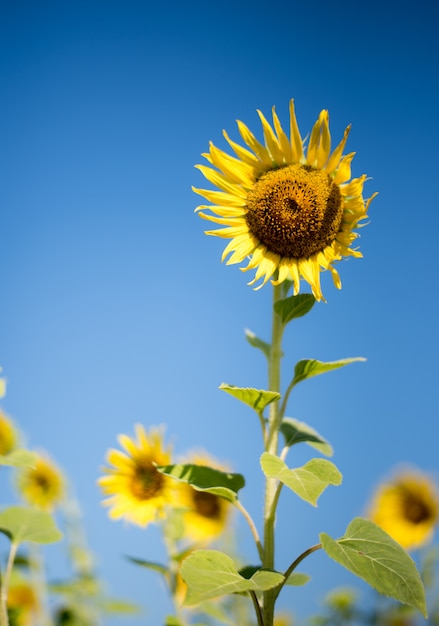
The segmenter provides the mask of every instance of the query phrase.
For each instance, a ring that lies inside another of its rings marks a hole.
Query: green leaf
[[[281,397],[279,393],[270,391],[260,390],[252,388],[241,388],[223,383],[218,387],[249,406],[257,412],[262,413],[266,406],[271,403],[280,399]]]
[[[265,451],[261,457],[261,466],[265,475],[270,478],[276,478],[288,487],[300,497],[314,506],[316,506],[319,497],[329,484],[338,485],[342,483],[342,475],[333,463],[325,459],[312,459],[302,467],[294,469],[289,469],[282,459]]]
[[[0,455],[0,465],[3,465],[19,467],[27,467],[34,468],[38,457],[36,453],[25,449],[16,449],[5,455]]]
[[[247,341],[249,342],[251,346],[255,347],[261,350],[267,359],[270,359],[271,345],[262,340],[257,337],[251,330],[245,329],[245,333]]]
[[[327,456],[332,456],[333,452],[332,446],[315,430],[305,423],[293,418],[284,418],[280,429],[285,439],[285,445],[289,447],[302,442],[305,442]]]
[[[302,586],[309,582],[311,578],[308,574],[297,572],[293,572],[289,577],[286,582],[285,584],[287,585],[294,586]]]
[[[366,359],[360,357],[355,358],[351,358],[330,362],[324,362],[312,359],[307,359],[299,361],[295,366],[294,377],[292,383],[293,386],[304,380],[342,367],[355,362],[365,361]]]
[[[37,543],[50,543],[58,541],[62,538],[62,534],[57,528],[53,518],[49,513],[28,507],[18,506],[12,506],[0,512],[0,531],[7,535],[13,543],[19,544],[25,541],[31,541]]]
[[[117,599],[107,598],[109,599],[104,599],[99,602],[100,607],[103,612],[107,614],[130,615],[138,614],[142,613],[140,607],[133,603],[126,601]]]
[[[169,615],[165,617],[165,622],[164,626],[184,626],[183,623],[175,616]]]
[[[315,297],[311,294],[297,294],[299,295],[289,297],[285,299],[277,301],[274,306],[274,310],[281,318],[284,325],[291,321],[291,320],[305,315],[310,311],[315,303]]]
[[[369,520],[361,518],[355,518],[348,526],[344,536],[336,540],[323,533],[319,537],[325,551],[331,558],[364,580],[379,592],[417,609],[427,618],[425,591],[421,579],[414,562],[404,549],[377,525]]]
[[[244,477],[240,474],[235,474],[221,471],[210,467],[192,464],[175,464],[177,465],[157,466],[158,471],[190,485],[195,489],[199,491],[205,491],[234,503],[237,499],[237,493],[245,484]]]
[[[213,550],[197,550],[184,560],[180,572],[188,587],[185,605],[190,606],[224,595],[234,593],[240,593],[248,591],[263,591],[277,586],[283,582],[284,578],[282,574],[276,572],[261,570],[256,571],[251,578],[247,579],[240,575],[232,559],[226,554]]]
[[[153,570],[158,572],[164,576],[168,576],[168,568],[165,566],[156,562],[148,561],[139,558],[128,556],[125,557],[131,562],[142,567]]]

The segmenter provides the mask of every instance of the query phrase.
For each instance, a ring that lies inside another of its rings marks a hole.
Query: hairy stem
[[[263,567],[270,570],[274,569],[275,545],[274,529],[275,525],[278,481],[272,478],[266,478],[264,514],[264,552],[262,562]],[[282,288],[276,284],[273,288],[273,307],[272,311],[273,317],[270,356],[268,367],[268,375],[269,391],[280,393],[281,380],[280,367],[282,353],[281,346],[282,342],[283,326],[280,316],[275,313],[274,304],[282,297]],[[279,429],[282,416],[279,411],[279,405],[277,401],[270,404],[270,408],[267,434],[265,444],[265,451],[277,455]],[[266,590],[263,595],[263,626],[272,626],[274,617],[274,606],[276,597],[274,590]]]

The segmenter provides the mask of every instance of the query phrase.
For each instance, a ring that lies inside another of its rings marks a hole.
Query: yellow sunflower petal
[[[350,124],[345,130],[343,139],[341,141],[330,156],[325,169],[330,176],[337,168],[342,157],[343,153],[351,128]]]
[[[243,140],[253,151],[261,160],[269,166],[271,166],[272,160],[270,155],[267,149],[258,141],[245,124],[238,120],[237,123],[239,131]]]
[[[295,113],[294,101],[293,98],[290,102],[290,140],[292,152],[292,161],[298,163],[302,162],[303,156],[303,141],[300,134]]]
[[[284,161],[284,157],[283,152],[275,134],[271,126],[261,111],[257,109],[257,112],[260,118],[262,125],[265,142],[271,157],[271,160],[278,165],[282,165]]]
[[[281,148],[282,154],[282,163],[291,163],[294,161],[293,157],[293,153],[290,142],[282,127],[273,105],[272,111],[273,123],[277,134],[278,142]]]

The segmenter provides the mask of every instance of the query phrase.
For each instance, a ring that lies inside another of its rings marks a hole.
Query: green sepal
[[[225,391],[249,406],[257,412],[261,414],[267,405],[280,399],[281,395],[279,393],[270,391],[254,389],[255,388],[242,388],[222,383],[219,388],[220,389]]]
[[[293,572],[288,578],[285,583],[286,585],[293,586],[302,586],[308,583],[311,579],[311,578],[308,574],[297,572]]]
[[[4,465],[18,467],[26,467],[35,468],[38,457],[38,455],[30,450],[22,449],[18,448],[5,455],[0,455],[0,465]]]
[[[11,542],[17,545],[25,541],[30,541],[44,544],[59,541],[63,536],[60,530],[56,526],[53,517],[47,512],[23,506],[12,506],[0,512],[0,532],[4,533],[10,538]]]
[[[316,301],[313,295],[305,293],[279,300],[275,303],[274,308],[275,312],[280,316],[284,325],[285,325],[293,319],[301,317],[307,314],[312,308]]]
[[[332,462],[325,459],[312,459],[306,463],[303,467],[293,469],[289,469],[285,462],[277,456],[264,451],[261,457],[260,461],[262,469],[265,475],[270,478],[275,478],[291,489],[294,493],[313,506],[317,506],[317,501],[319,497],[329,485],[340,485],[342,481],[342,474]]]
[[[262,351],[268,361],[270,359],[271,349],[271,345],[257,337],[251,330],[245,329],[245,335],[247,340],[250,345]]]
[[[180,572],[188,587],[187,593],[184,604],[190,606],[221,596],[234,593],[241,593],[249,591],[263,591],[279,586],[284,580],[284,576],[277,572],[259,569],[248,579],[240,575],[232,559],[224,553],[214,550],[199,550],[194,552],[183,561]]]
[[[424,587],[420,576],[412,559],[404,549],[376,524],[364,518],[355,518],[348,526],[344,536],[335,540],[325,533],[320,533],[320,541],[325,552],[334,560],[364,580],[380,593],[392,598],[419,610],[427,618],[426,600]]]
[[[295,367],[292,385],[293,386],[306,379],[334,370],[355,362],[361,362],[367,360],[361,357],[354,358],[349,358],[331,362],[324,362],[312,359],[306,359],[298,362]]]
[[[290,447],[301,442],[305,442],[327,456],[332,456],[333,452],[332,446],[314,429],[306,423],[293,418],[284,418],[281,425],[280,430],[285,439],[285,446]]]
[[[191,485],[195,490],[207,492],[234,503],[238,497],[237,495],[239,490],[245,486],[245,478],[240,474],[225,472],[210,467],[192,464],[174,464],[176,465],[157,466],[157,470],[180,481]]]
[[[169,574],[167,567],[159,563],[142,559],[136,557],[126,556],[125,558],[131,562],[142,567],[155,571],[161,574],[165,577]]]

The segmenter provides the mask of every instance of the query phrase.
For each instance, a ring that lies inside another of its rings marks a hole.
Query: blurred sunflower
[[[331,154],[331,141],[328,112],[323,109],[314,125],[306,151],[296,120],[293,99],[290,103],[290,138],[285,134],[274,108],[272,112],[273,127],[259,110],[265,141],[263,146],[242,122],[237,122],[240,134],[248,149],[232,141],[224,130],[223,135],[237,156],[231,156],[210,143],[209,153],[202,154],[212,167],[201,165],[196,166],[219,190],[192,189],[213,204],[196,207],[200,217],[225,227],[205,233],[231,240],[223,252],[222,261],[230,254],[226,264],[241,263],[247,257],[251,257],[243,271],[256,269],[255,276],[250,285],[261,279],[261,288],[270,278],[275,285],[291,279],[294,283],[294,294],[299,292],[301,278],[308,282],[316,299],[323,300],[320,282],[320,271],[330,270],[336,288],[341,288],[341,280],[332,263],[348,256],[361,257],[361,252],[350,247],[358,235],[354,230],[367,215],[368,206],[375,194],[365,202],[362,195],[366,175],[351,180],[351,162],[355,153],[343,154],[350,128],[346,128],[343,138]]]
[[[191,485],[182,482],[177,484],[177,503],[182,509],[182,515],[184,530],[184,536],[191,540],[204,543],[216,539],[225,529],[230,513],[230,503],[217,495],[204,491],[195,490]],[[228,470],[206,453],[196,453],[189,457],[185,462],[201,466],[205,466],[224,471]]]
[[[26,581],[22,580],[18,580],[11,584],[8,590],[7,606],[9,621],[12,626],[30,626],[35,623],[36,614],[39,606],[37,596],[32,586]]]
[[[104,468],[105,475],[97,480],[104,494],[110,496],[103,501],[104,505],[110,507],[109,516],[113,519],[123,518],[142,527],[156,521],[157,517],[165,517],[165,507],[173,501],[174,480],[162,474],[156,469],[156,465],[166,465],[171,463],[171,453],[169,447],[166,451],[163,447],[162,434],[158,429],[152,429],[148,434],[141,424],[135,424],[136,439],[131,438],[124,434],[118,436],[118,441],[126,452],[112,449],[107,453],[107,462],[114,467]]]
[[[16,447],[18,436],[11,419],[0,409],[0,454],[5,455],[9,453]]]
[[[411,470],[398,474],[393,481],[381,484],[374,494],[369,513],[370,519],[376,523],[407,550],[419,548],[430,540],[439,518],[439,505],[438,496],[435,485],[430,479],[419,471]]]
[[[49,458],[47,454],[40,454],[34,468],[23,468],[18,475],[18,489],[25,500],[30,504],[41,508],[50,511],[61,502],[65,494],[65,483],[64,478],[60,470],[54,462]]]

